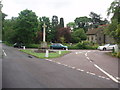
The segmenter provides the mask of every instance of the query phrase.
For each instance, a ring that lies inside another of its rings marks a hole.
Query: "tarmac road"
[[[2,87],[5,88],[118,88],[118,84],[111,80],[103,78],[101,78],[95,75],[89,74],[78,69],[66,66],[59,63],[54,62],[48,59],[47,60],[43,59],[38,59],[34,57],[28,57],[29,55],[23,53],[14,48],[3,45],[4,54],[2,67],[3,69],[2,78],[3,82]],[[75,58],[73,57],[72,57],[73,59]],[[81,59],[83,59],[82,57]]]

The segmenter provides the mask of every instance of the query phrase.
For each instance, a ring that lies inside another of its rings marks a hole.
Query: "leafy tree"
[[[79,17],[74,20],[76,24],[78,27],[79,28],[83,28],[84,30],[87,26],[88,27],[90,20],[91,19],[85,16],[83,17]]]
[[[72,28],[70,29],[75,29],[76,28],[76,24],[73,22],[69,22],[67,25],[67,27]]]
[[[108,15],[113,14],[112,18],[110,19],[117,19],[119,24],[120,22],[120,1],[118,0],[114,0],[111,4],[109,8],[108,9],[107,15],[110,16]]]
[[[107,24],[108,23],[107,19],[103,20],[100,20],[103,18],[101,16],[93,12],[92,13],[91,11],[89,16],[91,17],[91,26],[92,28],[96,28],[100,25]]]
[[[2,33],[2,38],[5,42],[6,41],[10,43],[14,43],[14,42],[16,38],[14,38],[15,32],[14,28],[16,23],[17,23],[17,18],[15,17],[10,18],[12,19],[7,19],[3,21],[3,28],[4,26]]]
[[[120,46],[120,24],[117,25],[116,34],[117,38],[116,39],[117,42]]]
[[[111,19],[111,23],[107,29],[107,33],[114,38],[114,39],[118,44],[120,42],[119,35],[119,31],[120,17],[120,11],[119,0],[114,0],[111,4],[109,8],[108,7],[108,11],[107,15],[109,16],[110,14],[114,14],[113,15]]]
[[[54,27],[58,26],[58,16],[55,16],[55,14],[52,18],[52,26]]]
[[[38,22],[36,14],[33,12],[31,11],[33,10],[26,10],[28,9],[24,10],[20,12],[18,17],[17,20],[16,27],[14,28],[16,31],[15,30],[16,34],[15,32],[16,42],[21,42],[25,44],[28,44],[34,42],[34,38],[36,35],[36,34],[38,27]]]
[[[81,41],[82,40],[86,40],[87,37],[83,29],[81,27],[80,29],[76,29],[72,34],[72,42],[76,43]]]
[[[57,31],[57,42],[63,42],[61,43],[66,42],[70,42],[71,37],[70,28],[59,28]]]

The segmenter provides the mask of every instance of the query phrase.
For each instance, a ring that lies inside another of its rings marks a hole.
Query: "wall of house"
[[[96,43],[96,36],[94,35],[88,35],[87,38],[88,41]]]

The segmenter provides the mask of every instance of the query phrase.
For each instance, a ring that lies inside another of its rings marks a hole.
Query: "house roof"
[[[85,33],[88,35],[94,35],[98,33],[100,31],[104,29],[104,27],[109,26],[107,25],[99,25],[99,27],[98,28],[90,29]]]
[[[95,29],[90,29],[85,33],[88,35],[94,35],[98,32],[97,28]]]

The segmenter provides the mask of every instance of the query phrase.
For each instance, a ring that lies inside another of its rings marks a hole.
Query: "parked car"
[[[115,45],[110,44],[105,44],[104,46],[100,46],[99,45],[98,50],[111,50],[115,49]]]
[[[23,48],[23,46],[26,46],[22,43],[16,43],[12,46],[15,48]]]
[[[65,49],[63,50],[68,49],[68,47],[63,45],[59,43],[55,43],[51,45],[50,44],[50,49]]]

